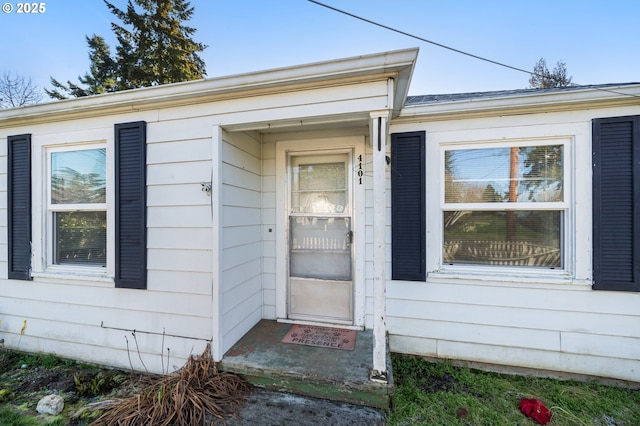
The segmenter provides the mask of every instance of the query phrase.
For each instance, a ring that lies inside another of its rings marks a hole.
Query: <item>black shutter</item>
[[[145,289],[147,284],[146,251],[146,122],[134,122],[115,125],[115,174],[116,178],[115,197],[115,238],[115,287]]]
[[[31,262],[31,140],[31,134],[8,136],[8,176],[7,181],[8,187],[7,191],[8,227],[8,279],[30,280]]]
[[[392,234],[392,279],[397,280],[422,281],[426,280],[426,240],[425,183],[425,132],[420,132],[391,134],[391,194]]]
[[[593,266],[594,281],[593,290],[640,291],[640,222],[635,220],[640,211],[640,116],[597,119],[593,121]]]

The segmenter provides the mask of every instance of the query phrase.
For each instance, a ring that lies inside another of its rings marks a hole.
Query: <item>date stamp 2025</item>
[[[16,13],[17,14],[42,14],[46,12],[46,2],[17,2],[19,3],[4,2],[1,7],[2,12],[6,14]]]

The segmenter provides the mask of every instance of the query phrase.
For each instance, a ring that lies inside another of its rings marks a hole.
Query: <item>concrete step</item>
[[[371,331],[358,331],[354,351],[286,343],[280,342],[292,325],[274,321],[262,320],[228,351],[220,365],[221,370],[232,372],[240,375],[256,386],[289,393],[379,408],[388,408],[394,388],[390,360],[388,355],[388,383],[375,382],[370,380],[373,352],[373,336]]]

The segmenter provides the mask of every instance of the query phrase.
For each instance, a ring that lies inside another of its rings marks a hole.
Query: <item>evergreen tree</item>
[[[111,11],[125,26],[112,23],[112,28],[118,40],[117,59],[119,70],[119,88],[124,89],[157,85],[203,78],[206,73],[204,61],[197,55],[208,46],[190,39],[196,30],[182,24],[191,18],[194,9],[187,0],[133,0],[143,11],[138,12],[131,0],[128,1],[126,10],[122,11],[106,0],[105,2]]]
[[[69,96],[78,97],[120,90],[158,85],[203,78],[206,74],[205,63],[197,54],[205,49],[206,45],[193,41],[191,37],[197,30],[182,23],[191,19],[194,9],[187,0],[128,0],[126,10],[121,10],[108,1],[104,1],[110,11],[122,24],[110,23],[118,44],[113,58],[110,49],[103,38],[95,35],[87,40],[90,50],[90,72],[79,78],[79,85],[68,80],[66,85],[51,77],[52,90],[45,90],[51,98],[63,99]]]
[[[552,72],[549,71],[546,64],[546,60],[541,57],[535,65],[531,76],[529,80],[530,88],[537,88],[541,89],[561,87],[567,87],[571,85],[572,77],[567,76],[566,64],[559,60]]]
[[[85,73],[85,76],[79,78],[80,83],[88,86],[89,94],[99,94],[107,92],[112,92],[117,90],[117,84],[116,63],[111,56],[110,48],[103,38],[94,34],[91,38],[87,37],[87,41],[90,51],[89,55],[91,64],[89,73]]]
[[[83,76],[78,77],[80,85],[67,80],[66,85],[52,77],[50,79],[53,89],[45,89],[45,91],[51,98],[58,99],[64,99],[70,96],[75,97],[79,97],[110,92],[117,90],[116,73],[116,64],[111,56],[110,49],[103,37],[94,34],[91,38],[85,37],[89,47],[90,71]]]

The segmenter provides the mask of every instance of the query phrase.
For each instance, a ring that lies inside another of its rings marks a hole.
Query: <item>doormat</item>
[[[303,325],[293,325],[280,342],[311,346],[347,350],[354,350],[356,338],[356,331],[352,330]]]

